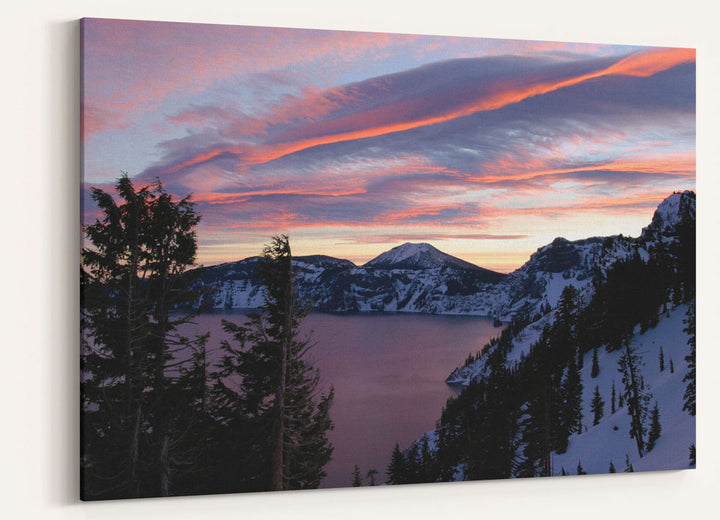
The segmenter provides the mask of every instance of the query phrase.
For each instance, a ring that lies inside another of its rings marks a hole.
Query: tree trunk
[[[161,471],[160,480],[160,496],[169,496],[170,477],[169,456],[169,439],[167,433],[162,437],[160,449],[160,473]]]
[[[639,456],[643,458],[643,447],[644,445],[642,433],[642,405],[639,387],[639,383],[636,379],[635,366],[629,343],[626,346],[626,353],[628,360],[628,373],[629,371],[632,399],[634,404],[631,416],[631,426],[635,433],[634,435],[638,450]],[[629,401],[627,404],[630,412],[631,404]]]
[[[139,217],[136,204],[135,206],[134,225],[131,231],[131,235],[128,239],[130,244],[130,269],[127,282],[126,331],[127,335],[126,346],[127,366],[125,376],[126,380],[128,405],[131,411],[135,408],[133,423],[129,433],[129,444],[128,449],[129,455],[130,473],[128,486],[130,495],[138,498],[140,489],[138,471],[140,435],[142,412],[142,403],[140,395],[142,388],[139,379],[139,371],[136,365],[139,361],[134,357],[136,328],[134,314],[137,312],[134,307],[138,266],[138,235]]]
[[[139,439],[142,416],[142,408],[140,403],[138,402],[135,414],[134,423],[132,430],[132,436],[130,446],[130,479],[129,484],[130,492],[130,496],[137,497],[139,496],[139,484],[137,472],[139,457]]]
[[[284,455],[285,420],[285,392],[286,388],[288,353],[291,340],[292,328],[292,271],[292,264],[289,243],[287,243],[287,258],[282,258],[281,261],[287,261],[287,269],[284,296],[284,321],[280,349],[280,373],[275,402],[276,418],[275,441],[272,468],[272,490],[285,490],[283,471],[286,463]]]
[[[159,443],[156,447],[159,464],[159,478],[160,496],[169,496],[170,478],[170,468],[169,445],[170,428],[167,411],[170,405],[167,401],[166,393],[165,358],[167,351],[166,343],[169,326],[169,312],[166,298],[168,294],[168,255],[164,246],[160,246],[159,257],[160,261],[157,271],[157,277],[159,281],[159,287],[156,298],[157,340],[155,366],[155,427],[158,433]]]

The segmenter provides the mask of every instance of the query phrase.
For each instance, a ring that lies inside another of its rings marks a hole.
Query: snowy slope
[[[576,475],[580,464],[585,474],[609,473],[611,462],[618,473],[626,470],[626,460],[634,471],[648,471],[691,468],[690,447],[695,445],[696,429],[695,417],[683,410],[684,398],[687,382],[683,381],[688,369],[685,358],[690,352],[686,327],[688,305],[670,306],[660,317],[656,326],[641,333],[638,326],[629,341],[641,358],[640,373],[651,396],[644,425],[649,431],[651,410],[657,402],[660,417],[661,433],[653,449],[640,457],[637,450],[636,441],[630,437],[630,419],[627,406],[619,406],[619,397],[623,389],[622,376],[618,369],[618,362],[623,354],[622,350],[607,352],[603,347],[597,350],[599,371],[596,377],[591,377],[593,351],[586,352],[580,373],[582,381],[582,433],[571,435],[566,453],[550,453],[552,475]],[[514,346],[507,359],[508,366],[517,363],[520,358],[539,337],[543,327],[550,322],[552,312],[526,327],[513,337]],[[464,383],[472,379],[480,379],[487,375],[485,363],[490,356],[482,355],[477,361],[455,372],[455,383]],[[604,402],[604,416],[593,426],[592,400],[596,385]],[[455,479],[465,479],[463,462],[455,467]],[[425,433],[415,444],[425,439],[437,439],[437,431]],[[611,410],[613,383],[615,388],[615,413]],[[664,356],[664,365],[661,371],[660,358],[661,348]],[[518,459],[522,460],[522,444],[518,449]],[[496,343],[487,348],[494,349]]]
[[[673,193],[668,197],[659,205],[654,214],[650,225],[643,230],[641,237],[649,239],[658,235],[663,235],[667,236],[672,235],[674,229],[681,219],[684,218],[695,220],[696,215],[695,196],[692,192],[687,191],[680,193]]]
[[[561,455],[554,454],[552,458],[553,474],[561,475],[563,467],[569,474],[575,474],[579,460],[586,473],[607,473],[611,460],[618,472],[624,471],[626,453],[635,471],[647,471],[663,469],[684,469],[689,467],[689,446],[695,443],[695,418],[683,410],[683,397],[686,385],[682,380],[688,369],[684,357],[689,353],[688,336],[683,332],[687,309],[686,304],[669,311],[669,317],[663,317],[655,328],[634,336],[631,342],[642,356],[643,366],[641,372],[652,393],[650,408],[657,402],[660,414],[661,436],[653,450],[640,459],[634,440],[629,437],[630,422],[626,407],[617,409],[614,415],[610,413],[611,388],[614,380],[617,393],[622,387],[621,376],[617,369],[621,351],[607,353],[602,349],[598,351],[600,371],[596,378],[590,378],[592,352],[587,353],[582,373],[583,387],[583,425],[588,429],[581,434],[571,436],[567,452]],[[605,414],[597,426],[592,426],[593,415],[590,409],[592,397],[597,384],[605,404]],[[660,347],[664,352],[665,370],[661,372],[659,368],[659,357]],[[670,359],[674,365],[674,374],[670,369]]]

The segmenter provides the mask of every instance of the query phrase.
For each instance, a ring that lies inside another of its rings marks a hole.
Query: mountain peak
[[[651,224],[643,230],[642,236],[646,238],[653,233],[665,234],[685,219],[695,220],[696,197],[694,191],[686,191],[682,192],[676,192],[667,197],[664,201],[660,203],[653,216]]]
[[[442,252],[430,244],[426,243],[413,243],[407,242],[388,251],[381,254],[367,263],[363,267],[381,269],[428,269],[449,266],[463,269],[476,270],[482,269],[475,265]]]

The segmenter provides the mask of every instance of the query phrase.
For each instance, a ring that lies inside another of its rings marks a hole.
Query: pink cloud
[[[455,234],[450,232],[446,233],[427,233],[419,232],[415,234],[401,233],[394,233],[371,235],[366,235],[344,239],[343,243],[365,244],[370,243],[384,243],[415,242],[420,241],[424,242],[431,241],[460,240],[519,240],[527,238],[531,236],[526,234],[507,234],[477,233]]]
[[[128,126],[129,115],[125,112],[100,107],[90,103],[83,102],[81,110],[81,135],[85,139],[108,128],[122,129],[126,129]]]
[[[495,164],[493,170],[507,172],[498,174],[485,174],[468,176],[467,180],[482,184],[488,184],[513,181],[525,181],[545,177],[559,176],[576,173],[600,171],[617,172],[634,172],[684,176],[694,176],[695,170],[695,159],[694,152],[678,152],[659,157],[630,160],[613,160],[589,165],[554,168],[548,168],[548,163],[514,163],[508,160],[502,160]]]
[[[532,206],[508,208],[503,207],[483,208],[483,214],[489,218],[511,219],[518,216],[527,217],[552,217],[571,216],[576,217],[580,214],[587,213],[594,214],[598,213],[603,214],[612,208],[614,218],[620,218],[625,215],[629,215],[647,212],[648,208],[655,207],[668,196],[668,191],[656,191],[658,192],[633,195],[629,194],[621,197],[598,196],[580,197],[574,197],[572,201],[565,204],[544,204],[540,206]]]
[[[84,24],[83,52],[85,61],[84,80],[89,103],[101,106],[122,105],[127,111],[141,112],[155,107],[171,94],[201,91],[218,82],[239,74],[255,74],[290,68],[298,72],[308,63],[355,61],[358,57],[388,46],[403,45],[413,40],[413,36],[333,31],[321,31],[272,28],[116,20],[85,19]],[[104,126],[96,126],[95,131],[117,128],[110,119]]]
[[[294,153],[322,145],[341,143],[415,129],[449,121],[484,111],[496,110],[523,100],[605,76],[616,75],[646,76],[685,62],[694,61],[694,51],[685,49],[655,49],[637,53],[610,66],[593,72],[556,80],[543,80],[528,82],[527,78],[497,82],[482,92],[473,100],[431,115],[422,115],[423,99],[409,100],[336,119],[311,123],[288,134],[300,138],[281,143],[254,147],[250,150],[227,147],[218,149],[176,166],[173,171],[228,152],[242,154],[241,164],[248,165],[263,164]],[[315,136],[304,138],[300,136],[309,134]],[[307,106],[315,106],[310,99]]]

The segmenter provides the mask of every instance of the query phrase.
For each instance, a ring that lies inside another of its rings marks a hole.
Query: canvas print
[[[81,273],[81,495],[89,500],[652,471],[695,467],[695,53],[694,49],[98,19],[81,20],[82,233]]]

